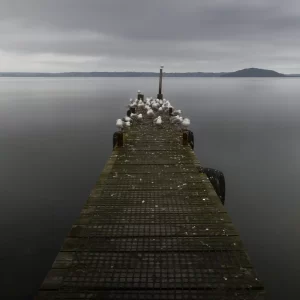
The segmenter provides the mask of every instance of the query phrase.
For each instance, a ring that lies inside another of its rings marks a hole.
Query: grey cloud
[[[14,1],[9,0],[6,5],[1,7],[0,16],[5,19],[9,16],[13,19],[19,20],[21,25],[25,26],[52,29],[59,31],[71,31],[84,30],[103,33],[108,35],[131,39],[144,40],[171,40],[182,41],[200,39],[225,39],[229,37],[238,38],[248,35],[256,35],[262,32],[271,32],[274,27],[282,26],[286,29],[294,30],[299,23],[298,16],[278,14],[279,9],[284,12],[285,6],[284,2],[276,5],[276,1],[261,2],[262,4],[250,4],[246,1],[221,1],[214,3],[214,1],[174,0],[161,1],[125,0],[86,1],[78,0],[43,1],[40,0]],[[202,5],[197,5],[198,1]]]
[[[230,66],[234,69],[242,64],[253,63],[259,66],[268,64],[270,68],[277,63],[284,67],[284,56],[291,52],[295,60],[300,58],[297,54],[300,37],[300,17],[298,0],[282,1],[259,1],[229,0],[225,1],[173,0],[107,0],[103,1],[81,0],[44,1],[38,0],[16,1],[12,0],[6,1],[0,0],[0,51],[29,55],[48,53],[57,55],[90,56],[101,65],[106,66],[105,59],[111,63],[115,62],[115,69],[126,64],[126,60],[133,67],[164,61],[171,65],[189,65],[198,68],[213,66],[219,63],[219,71],[226,71],[226,67]],[[287,56],[286,69],[291,68],[291,61]]]

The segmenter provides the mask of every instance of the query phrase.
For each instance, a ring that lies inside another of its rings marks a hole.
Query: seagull
[[[130,122],[128,123],[132,122],[132,119],[130,117],[126,116],[121,120],[125,122]]]
[[[162,110],[165,112],[167,112],[169,109],[167,104],[165,102],[162,106]]]
[[[143,101],[140,100],[138,103],[138,107],[143,108],[141,107],[145,107],[145,103],[144,105]]]
[[[150,117],[154,117],[154,113],[152,109],[150,109],[147,111],[147,115]]]
[[[153,120],[153,123],[157,123],[155,122],[160,118],[162,117],[160,116],[159,116]]]
[[[152,104],[152,109],[156,111],[158,110],[159,104],[156,102]]]
[[[131,113],[130,116],[131,119],[137,119],[138,117],[138,115],[133,113]]]
[[[173,111],[172,115],[174,116],[181,115],[182,111],[180,110],[176,110],[174,111]]]
[[[136,107],[137,107],[138,102],[137,101],[137,100],[132,101],[134,102],[130,102],[129,107],[133,107],[131,108]]]
[[[173,107],[169,102],[167,105],[166,112],[170,112],[169,111],[171,108],[173,111]]]
[[[183,119],[181,124],[183,128],[187,130],[190,125],[190,119],[186,118]]]
[[[130,123],[131,122],[127,121],[125,123],[124,121],[124,125],[127,127],[130,127]]]
[[[162,119],[160,115],[159,117],[158,117],[154,120],[154,124],[158,126],[161,126],[162,124]]]
[[[181,117],[177,116],[174,116],[170,118],[170,122],[173,124],[178,124],[182,122]]]
[[[123,123],[121,119],[117,119],[116,124],[117,128],[121,131],[123,128]]]

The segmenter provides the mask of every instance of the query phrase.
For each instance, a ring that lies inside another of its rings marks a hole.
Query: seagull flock
[[[162,117],[164,115],[169,116],[170,123],[174,125],[183,130],[187,130],[190,125],[190,119],[182,117],[182,110],[174,110],[174,109],[169,100],[163,99],[156,99],[152,97],[149,97],[144,100],[130,99],[128,106],[129,110],[135,109],[136,113],[131,113],[121,119],[117,119],[116,124],[117,128],[121,131],[125,128],[129,128],[134,122],[143,122],[143,118],[149,118],[153,119],[153,125],[158,127],[158,128],[163,126],[163,122]],[[170,109],[173,111],[169,114]]]

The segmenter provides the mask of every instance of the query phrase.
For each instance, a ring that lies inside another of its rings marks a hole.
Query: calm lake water
[[[112,135],[115,130],[115,120],[125,115],[128,99],[136,96],[136,90],[140,89],[148,96],[156,96],[159,80],[152,78],[0,78],[0,154],[1,244],[0,253],[1,299],[31,299],[42,282],[75,218],[77,218],[112,149]],[[299,194],[300,158],[300,79],[292,78],[267,79],[249,78],[165,78],[164,83],[164,95],[177,108],[182,109],[185,115],[191,118],[195,141],[195,151],[203,166],[216,168],[224,171],[227,187],[226,206],[239,232],[253,263],[269,294],[268,299],[298,299],[300,292],[300,199]]]

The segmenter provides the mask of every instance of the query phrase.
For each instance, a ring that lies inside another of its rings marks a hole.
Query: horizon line
[[[155,74],[159,74],[159,71],[132,71],[126,70],[128,71],[58,71],[54,72],[44,71],[0,71],[0,74],[47,74],[51,75],[62,74],[70,74],[74,73],[81,74],[105,73],[111,74],[118,73],[134,73]],[[234,71],[225,71],[227,72],[221,71],[188,71],[182,72],[174,71],[164,72],[164,74],[195,74],[199,73],[206,74],[219,74],[234,73],[239,71],[253,69],[267,71],[271,71],[284,75],[299,75],[300,73],[281,73],[277,71],[270,69],[265,69],[253,67],[249,67],[251,68],[245,68]]]

